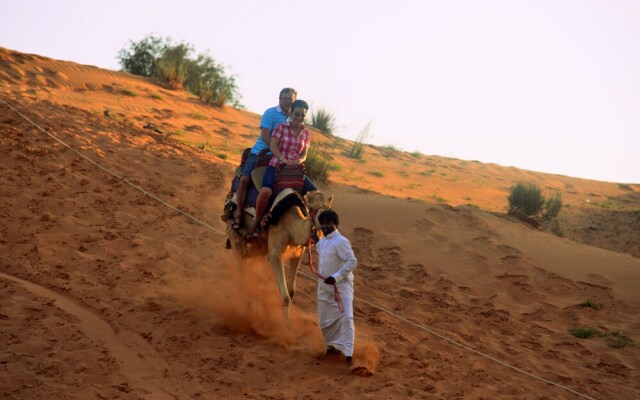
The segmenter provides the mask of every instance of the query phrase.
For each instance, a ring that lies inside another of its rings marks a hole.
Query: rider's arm
[[[276,157],[279,161],[280,162],[284,162],[284,158],[282,154],[279,149],[279,144],[280,140],[279,137],[271,137],[270,148],[271,151],[273,155],[273,157]]]
[[[302,163],[306,160],[309,146],[309,139],[307,139],[307,141],[303,151],[301,153],[299,158],[299,162]]]
[[[270,129],[266,128],[262,128],[260,129],[261,133],[260,134],[262,139],[267,146],[270,146],[271,137],[271,133]]]

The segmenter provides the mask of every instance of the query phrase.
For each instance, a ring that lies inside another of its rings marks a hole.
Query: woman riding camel
[[[277,169],[278,165],[283,164],[290,167],[296,167],[305,161],[310,141],[310,132],[303,122],[309,107],[305,101],[301,100],[295,100],[292,105],[292,116],[290,122],[280,123],[273,132],[270,144],[270,149],[273,155],[263,177],[262,186],[256,202],[256,214],[252,224],[249,230],[251,236],[257,236],[257,232],[260,221],[274,189]],[[309,178],[305,176],[304,180],[303,193],[318,191],[317,188]]]

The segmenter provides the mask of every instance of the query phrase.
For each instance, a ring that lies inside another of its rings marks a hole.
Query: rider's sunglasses
[[[305,114],[303,113],[294,113],[293,115],[296,117],[300,118],[304,118],[305,116]]]

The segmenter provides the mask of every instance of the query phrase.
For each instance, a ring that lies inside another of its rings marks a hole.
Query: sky
[[[337,135],[352,140],[371,122],[369,144],[394,147],[411,152],[485,162],[574,177],[624,183],[640,183],[640,0],[439,1],[419,0],[316,0],[152,1],[0,0],[0,47],[116,70],[120,69],[118,51],[150,34],[192,44],[198,54],[206,52],[235,76],[244,106],[257,114],[277,104],[279,90],[290,85],[315,109],[324,108],[337,117]]]

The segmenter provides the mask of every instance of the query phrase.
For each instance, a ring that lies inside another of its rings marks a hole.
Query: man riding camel
[[[261,118],[260,127],[261,134],[252,148],[249,156],[245,162],[241,172],[241,176],[237,188],[237,207],[233,214],[234,220],[231,227],[236,230],[241,228],[242,220],[242,215],[246,201],[247,191],[251,177],[251,173],[255,166],[258,154],[264,149],[269,149],[272,133],[278,125],[287,121],[291,115],[292,111],[291,107],[297,96],[296,90],[292,88],[285,88],[280,91],[279,100],[279,104],[266,110]]]

